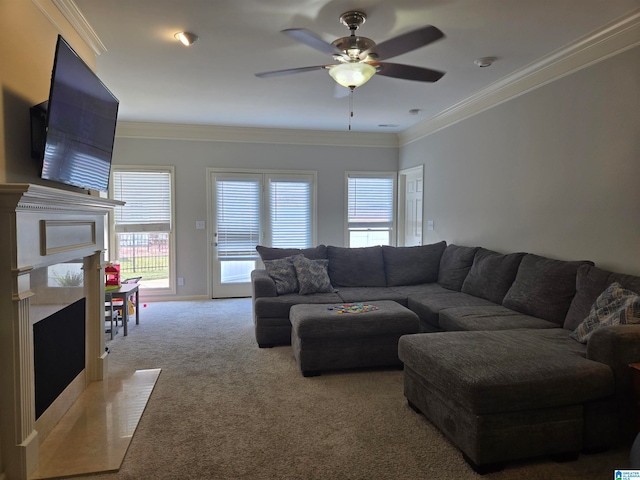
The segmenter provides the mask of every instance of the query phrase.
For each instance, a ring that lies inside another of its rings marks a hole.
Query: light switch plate
[[[428,220],[427,223],[427,230],[434,230],[434,221],[432,220]]]
[[[196,229],[199,230],[204,230],[205,228],[205,221],[196,221]]]

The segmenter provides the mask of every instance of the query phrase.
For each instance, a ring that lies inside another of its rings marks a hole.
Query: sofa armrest
[[[277,294],[275,282],[269,275],[265,269],[256,269],[251,272],[252,294],[252,298],[255,299],[263,297],[276,297]]]
[[[593,332],[587,343],[587,359],[597,361],[608,365],[612,368],[616,384],[616,391],[620,393],[629,391],[631,387],[631,379],[628,364],[640,362],[640,325],[617,325],[600,328]]]

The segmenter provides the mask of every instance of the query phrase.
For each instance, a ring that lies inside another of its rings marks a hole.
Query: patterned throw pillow
[[[298,291],[298,286],[297,275],[291,257],[281,258],[282,259],[266,260],[263,261],[268,274],[274,280],[278,295],[289,293],[293,293]]]
[[[332,287],[327,270],[329,260],[310,260],[302,255],[297,255],[292,257],[293,264],[296,272],[299,286],[299,294],[304,295],[315,293],[332,292],[336,291]]]
[[[600,327],[622,324],[635,324],[640,323],[640,296],[632,291],[624,289],[619,283],[614,282],[597,298],[587,318],[572,332],[570,336],[581,343],[586,343],[593,332]]]

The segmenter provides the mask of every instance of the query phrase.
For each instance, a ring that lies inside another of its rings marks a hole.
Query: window
[[[393,234],[395,226],[395,211],[396,173],[363,173],[347,172],[347,239],[349,247],[362,247],[378,245],[391,245],[395,243],[395,238]]]
[[[115,241],[122,279],[141,276],[140,288],[171,288],[173,284],[171,267],[173,255],[173,228],[172,215],[173,169],[166,168],[129,169],[117,168],[113,170],[112,185],[112,197],[127,203],[123,206],[116,207],[114,213]]]

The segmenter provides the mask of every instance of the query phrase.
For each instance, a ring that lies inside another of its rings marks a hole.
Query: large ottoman
[[[416,314],[394,301],[378,301],[370,303],[379,309],[362,313],[345,313],[339,314],[335,304],[303,304],[291,306],[290,319],[292,326],[291,342],[295,358],[304,376],[319,375],[320,371],[364,367],[393,366],[402,365],[398,357],[398,340],[402,335],[417,333],[419,329],[419,320]]]
[[[399,342],[399,357],[404,363],[404,393],[413,409],[422,413],[446,435],[462,452],[465,458],[478,473],[500,469],[505,461],[548,455],[561,459],[575,458],[582,449],[595,450],[610,446],[616,410],[613,400],[614,386],[613,372],[609,366],[585,358],[586,347],[570,338],[568,330],[557,329],[528,329],[501,331],[445,332],[403,336]]]

